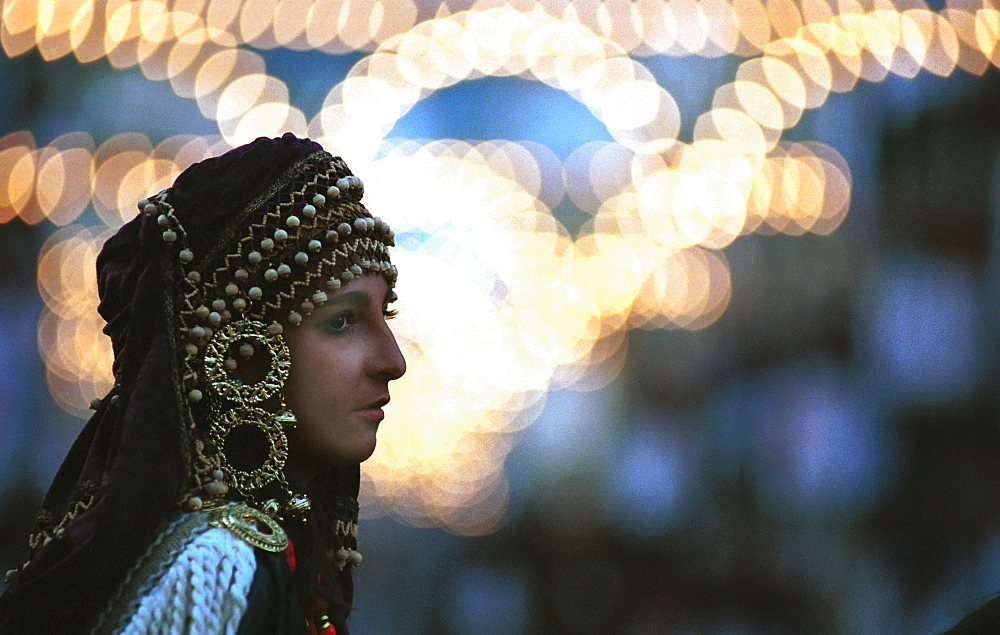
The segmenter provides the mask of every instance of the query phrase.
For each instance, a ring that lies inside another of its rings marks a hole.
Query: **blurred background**
[[[1000,440],[997,329],[1000,318],[1000,11],[990,0],[636,0],[451,1],[411,0],[3,0],[0,31],[0,566],[19,566],[42,494],[86,418],[90,401],[110,388],[110,350],[96,312],[94,260],[103,240],[135,213],[135,201],[168,186],[185,166],[260,136],[290,131],[319,140],[366,181],[366,205],[398,232],[400,316],[392,323],[409,359],[409,373],[398,382],[375,456],[364,465],[357,633],[930,633],[948,626],[1000,589]]]

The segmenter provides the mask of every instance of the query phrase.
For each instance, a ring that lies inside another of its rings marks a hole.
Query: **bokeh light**
[[[178,135],[155,145],[141,133],[123,133],[97,143],[85,132],[68,133],[38,148],[33,134],[21,131],[0,138],[0,221],[48,222],[58,227],[39,256],[38,286],[46,305],[37,330],[51,392],[64,410],[83,417],[88,402],[110,386],[110,347],[100,333],[92,264],[100,242],[134,213],[134,201],[168,186],[185,166],[261,135],[308,134],[348,160],[369,184],[366,202],[399,232],[401,317],[396,325],[411,362],[377,453],[364,471],[366,514],[392,513],[418,525],[441,525],[462,533],[485,533],[495,527],[508,494],[502,466],[520,428],[529,425],[550,386],[596,389],[614,378],[622,362],[628,328],[705,328],[726,309],[731,291],[731,267],[721,250],[750,232],[827,235],[841,225],[851,202],[851,172],[836,148],[810,141],[787,142],[781,135],[835,93],[894,75],[910,79],[922,70],[946,77],[959,68],[977,75],[1000,63],[1000,13],[993,7],[963,2],[933,12],[921,2],[862,4],[816,0],[703,0],[576,2],[461,3],[464,11],[441,3],[434,12],[410,0],[208,2],[3,0],[0,43],[9,58],[36,50],[46,62],[73,55],[82,63],[105,59],[116,69],[139,67],[148,81],[164,81],[218,125],[218,136]],[[398,119],[429,94],[467,79],[512,75],[545,83],[582,102],[614,139],[584,144],[564,159],[535,142],[385,141]],[[693,123],[691,142],[680,141],[681,116],[677,103],[636,56],[653,54],[746,57]],[[292,105],[286,84],[269,73],[261,55],[248,47],[367,53],[327,95],[318,113],[307,113]],[[552,214],[565,195],[587,218],[571,232]],[[91,229],[73,225],[90,206],[101,222]],[[451,298],[437,282],[447,276],[468,292]]]

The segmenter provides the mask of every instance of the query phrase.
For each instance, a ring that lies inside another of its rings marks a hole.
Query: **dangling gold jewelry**
[[[310,507],[308,498],[303,495],[292,495],[284,475],[284,467],[288,457],[288,444],[285,429],[295,425],[295,415],[281,403],[277,415],[257,405],[278,396],[288,376],[290,363],[288,348],[279,332],[260,322],[249,320],[238,320],[217,331],[207,344],[203,361],[206,382],[214,394],[209,440],[214,447],[230,485],[249,499],[254,499],[254,493],[273,484],[278,485],[283,493],[282,501],[272,499],[259,502],[264,512],[270,516],[301,514]],[[262,352],[270,357],[260,380],[249,382],[234,375],[239,369],[237,358],[251,359]]]
[[[228,400],[247,405],[264,401],[278,392],[287,380],[290,365],[289,350],[280,334],[270,332],[266,325],[250,320],[243,320],[231,323],[215,334],[207,345],[204,360],[204,369],[212,389],[221,397]],[[253,356],[259,347],[267,351],[270,356],[270,363],[265,377],[258,382],[247,384],[231,376],[231,371],[227,366],[226,361],[232,359],[230,352],[237,343],[242,354],[248,345],[250,354],[246,357]]]
[[[281,425],[272,414],[258,408],[246,407],[236,407],[216,414],[210,432],[210,439],[218,453],[223,471],[228,475],[232,486],[246,495],[253,490],[258,490],[275,481],[283,478],[283,470],[288,454],[287,438]],[[244,448],[266,444],[267,454],[263,461],[252,461],[258,465],[248,465],[232,458]]]

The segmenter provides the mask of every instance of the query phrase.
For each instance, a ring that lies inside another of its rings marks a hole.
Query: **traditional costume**
[[[364,187],[340,158],[329,155],[316,143],[287,134],[278,139],[261,139],[185,169],[172,187],[138,203],[140,214],[106,243],[98,259],[100,310],[113,345],[115,387],[93,405],[96,411],[72,447],[43,502],[26,564],[8,573],[9,588],[0,599],[0,632],[227,633],[344,633],[352,595],[351,567],[361,561],[356,549],[358,464],[323,471],[304,492],[292,492],[283,471],[288,454],[287,431],[296,424],[281,395],[290,362],[282,331],[295,326],[330,294],[362,274],[384,275],[391,290],[397,276],[386,249],[393,244],[393,232],[360,203]]]

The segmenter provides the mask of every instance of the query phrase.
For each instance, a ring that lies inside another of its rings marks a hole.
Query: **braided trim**
[[[228,531],[213,528],[199,534],[187,544],[156,584],[143,595],[134,613],[119,632],[128,635],[163,633],[235,633],[247,608],[247,598],[256,568],[254,549]]]
[[[109,600],[91,632],[95,634],[119,632],[135,613],[143,597],[156,585],[184,548],[199,535],[209,529],[208,512],[185,513],[170,522],[151,544],[127,575],[116,592]]]

